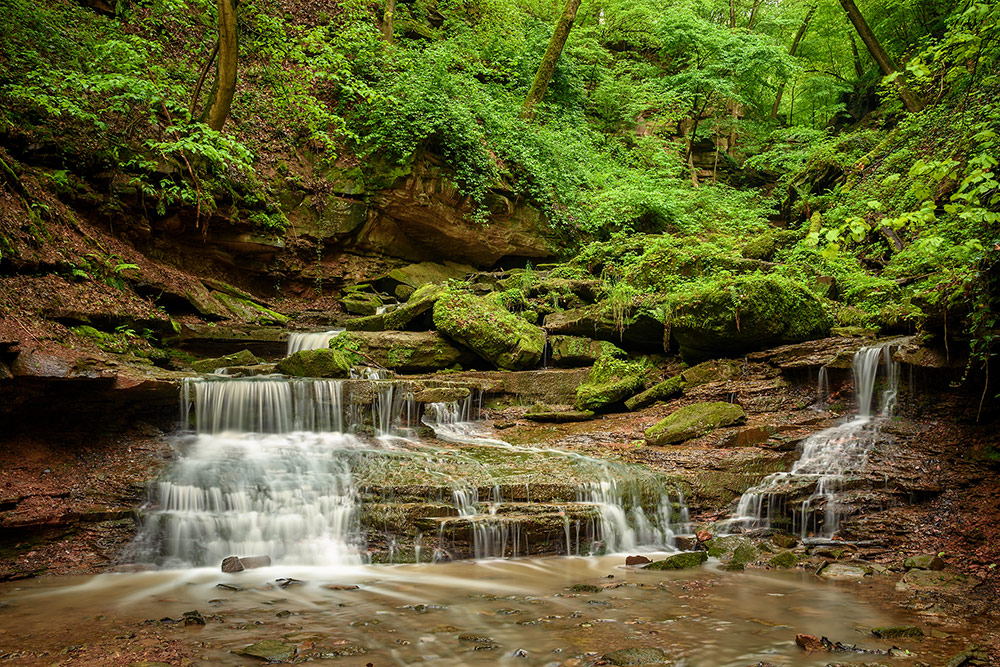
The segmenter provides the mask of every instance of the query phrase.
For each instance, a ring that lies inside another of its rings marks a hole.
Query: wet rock
[[[795,638],[795,642],[799,647],[808,652],[825,651],[826,648],[820,638],[809,634],[797,634]]]
[[[290,376],[324,378],[345,378],[349,376],[351,365],[341,351],[331,349],[301,350],[277,363],[276,371]]]
[[[580,583],[569,587],[569,590],[573,592],[586,593],[598,593],[603,591],[602,587],[597,585]]]
[[[424,389],[414,394],[414,400],[419,403],[442,403],[459,402],[469,397],[471,393],[470,389],[466,387],[436,387]]]
[[[130,663],[129,667],[173,667],[168,663],[153,661],[142,661]]]
[[[686,406],[675,411],[665,418],[645,431],[646,442],[651,445],[662,446],[678,443],[704,435],[718,428],[742,422],[747,416],[740,405],[723,402],[706,402]]]
[[[452,633],[459,632],[460,629],[454,626],[450,625],[439,625],[432,628],[429,632],[433,634],[448,634]]]
[[[833,580],[859,580],[871,574],[871,568],[843,563],[828,563],[816,574],[823,578]]]
[[[626,557],[625,564],[627,566],[632,566],[643,565],[653,562],[649,558],[639,555]]]
[[[667,655],[660,648],[654,648],[642,647],[640,648],[632,648],[622,649],[610,652],[603,655],[603,660],[613,665],[620,666],[635,665],[668,664]]]
[[[914,626],[887,626],[883,627],[872,628],[871,632],[873,636],[883,639],[890,639],[914,637],[923,637],[924,634],[921,628]]]
[[[744,362],[725,359],[717,359],[703,362],[683,371],[680,376],[687,387],[691,388],[714,382],[722,382],[732,380],[743,376]]]
[[[327,590],[337,591],[352,590],[358,590],[361,588],[357,585],[331,584],[326,584],[320,587]]]
[[[438,331],[468,348],[500,368],[508,370],[520,370],[536,367],[541,360],[545,344],[544,332],[491,301],[471,294],[450,290],[436,302],[433,309],[434,324]]]
[[[989,656],[987,651],[975,645],[969,645],[962,651],[949,659],[944,667],[977,667],[989,665]]]
[[[528,657],[529,653],[524,649],[517,649],[510,655],[513,657],[522,657],[520,658]]]
[[[682,395],[685,384],[682,375],[677,375],[663,382],[661,382],[625,401],[625,407],[632,411],[640,409],[661,401],[667,401]]]
[[[252,366],[262,362],[249,350],[244,349],[235,353],[215,358],[203,359],[192,362],[191,366],[196,372],[203,373],[210,373],[219,368],[235,366]]]
[[[906,559],[903,564],[907,570],[917,569],[922,570],[943,570],[945,565],[943,560],[939,555],[932,553],[912,556]]]
[[[695,292],[676,297],[671,323],[672,334],[680,346],[681,355],[687,360],[698,360],[823,337],[828,333],[831,323],[820,300],[798,282],[780,276],[753,274],[712,282]]]
[[[542,403],[537,403],[524,413],[525,418],[535,422],[564,423],[584,421],[593,419],[595,413],[592,411],[562,410],[555,410]]]
[[[234,573],[241,572],[245,569],[238,556],[231,556],[223,559],[221,566],[221,571],[224,573]]]
[[[351,365],[376,365],[403,373],[425,373],[473,363],[477,358],[467,350],[461,350],[436,332],[384,331],[375,332],[361,331],[349,331],[341,334],[331,342],[331,348],[341,351]]]
[[[241,655],[253,657],[270,662],[281,662],[289,660],[295,655],[295,647],[277,640],[265,640],[263,641],[254,643],[240,649],[235,649],[231,652]]]
[[[912,569],[905,573],[895,587],[897,591],[916,591],[950,589],[960,590],[969,587],[973,582],[965,575],[954,572]]]
[[[684,552],[673,555],[663,560],[653,562],[646,565],[644,569],[649,570],[657,571],[689,569],[698,567],[708,560],[708,553],[701,551],[695,551],[693,552]]]
[[[206,620],[198,610],[194,610],[192,611],[185,612],[182,614],[184,626],[203,626],[206,624]]]
[[[293,632],[284,635],[284,639],[290,642],[298,643],[309,642],[317,642],[322,641],[327,638],[326,634],[315,632],[299,631],[301,632]]]
[[[760,556],[760,552],[751,542],[747,541],[736,546],[724,563],[723,568],[728,571],[740,571],[744,570],[747,564],[755,561]]]
[[[774,568],[783,569],[793,568],[797,566],[799,559],[798,555],[790,551],[784,551],[774,556],[768,561],[768,565]]]
[[[283,589],[293,586],[303,585],[307,582],[290,577],[288,578],[279,578],[274,581],[278,583],[279,587]]]
[[[313,656],[322,660],[341,657],[362,655],[367,654],[368,650],[365,646],[358,644],[345,644],[332,647],[321,647]]]
[[[773,544],[784,549],[790,549],[795,547],[799,541],[796,536],[786,533],[776,533],[769,538]]]
[[[254,569],[264,567],[269,567],[271,564],[271,556],[263,555],[261,556],[255,556],[243,557],[231,556],[224,559],[221,564],[221,570],[225,573],[235,573],[250,569]]]
[[[765,361],[782,369],[809,368],[823,367],[843,369],[851,368],[853,355],[866,341],[858,339],[832,337],[795,344],[781,346],[749,354],[748,358],[753,361]]]
[[[463,633],[458,636],[458,640],[465,643],[484,644],[493,644],[493,639],[487,636],[473,633]]]
[[[635,394],[644,381],[646,367],[637,363],[631,363],[609,357],[602,357],[594,365],[586,381],[577,388],[574,406],[579,410],[599,411],[608,409],[623,402],[627,398]]]
[[[621,358],[625,356],[624,351],[608,341],[596,341],[589,338],[575,336],[551,335],[547,340],[550,347],[552,364],[558,367],[570,368],[571,367],[590,366],[603,356]]]

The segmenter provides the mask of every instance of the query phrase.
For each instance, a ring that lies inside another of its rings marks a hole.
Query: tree
[[[394,15],[396,7],[396,0],[386,0],[386,1],[381,28],[385,41],[391,44],[394,40]]]
[[[555,70],[556,65],[561,54],[571,29],[582,0],[567,0],[562,14],[557,24],[523,105],[522,116],[529,121],[534,117],[534,110],[544,97]]]
[[[904,104],[907,110],[914,113],[922,110],[922,105],[913,93],[907,87],[893,60],[881,45],[855,4],[853,0],[839,0],[841,4],[862,40],[865,44],[873,58],[878,64],[884,77],[892,77]]]
[[[218,0],[218,18],[219,30],[217,75],[212,102],[206,114],[206,122],[213,130],[221,131],[228,117],[235,93],[237,74],[237,41],[236,8],[234,0]]]
[[[813,4],[809,9],[801,25],[794,38],[788,54],[794,57],[803,38],[808,28],[810,22],[817,9],[818,4]],[[778,88],[770,117],[774,120],[777,116],[785,87],[785,82],[783,81]]]

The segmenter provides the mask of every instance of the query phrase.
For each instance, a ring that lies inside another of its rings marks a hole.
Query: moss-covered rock
[[[432,262],[422,262],[405,266],[392,270],[385,276],[377,281],[380,286],[384,284],[394,289],[399,285],[404,285],[410,288],[411,293],[426,284],[440,284],[452,279],[463,279],[475,271],[475,267],[450,261],[446,261],[442,263]]]
[[[622,666],[640,665],[667,664],[668,660],[666,655],[661,649],[657,648],[639,647],[641,648],[629,648],[612,651],[603,655],[603,660],[611,665]]]
[[[244,349],[235,353],[220,357],[197,360],[190,363],[194,371],[201,373],[210,373],[219,368],[237,366],[252,366],[263,362],[248,350]]]
[[[692,551],[690,552],[684,552],[673,555],[663,560],[655,561],[646,565],[644,569],[657,571],[687,569],[696,568],[708,560],[708,554],[703,551]]]
[[[343,352],[347,361],[353,365],[374,364],[403,373],[422,373],[451,368],[457,364],[464,365],[475,359],[474,355],[465,350],[458,349],[442,336],[435,332],[383,331],[379,332],[349,331],[341,334],[331,341],[330,347]]]
[[[908,638],[918,638],[924,635],[922,629],[916,626],[888,626],[872,628],[871,631],[872,635],[878,638],[885,639]]]
[[[375,315],[379,307],[383,305],[382,299],[376,293],[357,291],[349,291],[341,298],[340,302],[348,313],[364,316],[368,316]]]
[[[755,547],[751,541],[747,540],[737,545],[729,555],[723,567],[729,571],[743,571],[747,565],[757,560],[761,554],[760,550]]]
[[[661,382],[625,401],[625,406],[632,411],[646,407],[660,401],[665,401],[670,400],[679,396],[683,393],[685,383],[681,375],[677,375],[663,382]]]
[[[393,310],[380,314],[348,320],[345,326],[350,331],[371,331],[402,330],[409,327],[416,322],[422,322],[422,316],[430,312],[434,304],[446,291],[445,286],[434,284],[426,284],[416,290],[405,303]],[[431,328],[424,325],[423,329]]]
[[[756,274],[715,281],[698,283],[674,294],[669,325],[685,360],[698,360],[716,356],[725,356],[768,347],[823,337],[829,332],[831,323],[820,300],[798,282],[781,276]]]
[[[731,380],[742,376],[744,362],[725,359],[705,361],[683,371],[681,375],[686,386],[694,387],[713,382]]]
[[[623,402],[627,398],[636,393],[643,385],[646,369],[642,364],[628,362],[606,356],[599,359],[594,365],[586,381],[577,388],[575,406],[579,410],[599,411],[608,409]]]
[[[545,344],[545,336],[542,330],[487,299],[481,298],[461,291],[448,291],[437,300],[433,308],[433,322],[438,331],[468,348],[500,368],[507,370],[523,370],[537,367],[541,360]]]
[[[275,370],[286,375],[301,377],[336,378],[345,378],[349,376],[352,365],[340,350],[328,349],[317,349],[300,351],[278,362]]]
[[[606,300],[593,305],[575,309],[555,312],[546,316],[543,325],[549,335],[563,335],[578,336],[611,342],[628,350],[655,352],[662,352],[664,348],[664,329],[663,322],[649,310],[638,305],[633,305],[617,308],[610,301]]]
[[[675,444],[704,435],[718,428],[744,422],[746,415],[739,405],[723,402],[708,402],[692,404],[679,409],[645,431],[647,444],[661,446]]]
[[[433,387],[424,389],[414,394],[414,400],[419,403],[451,403],[464,400],[470,396],[471,390],[465,387]]]
[[[594,418],[594,411],[562,410],[556,410],[542,403],[535,403],[525,414],[525,418],[535,422],[563,423],[585,421]]]
[[[904,567],[908,570],[914,569],[925,570],[940,570],[944,569],[945,564],[942,558],[938,555],[933,553],[915,555],[908,558],[904,561]]]
[[[787,569],[797,567],[800,558],[793,551],[784,551],[775,555],[768,561],[768,565],[773,568],[782,569]]]
[[[233,653],[240,655],[255,657],[268,662],[282,662],[290,659],[294,656],[296,649],[294,646],[275,640],[264,640],[244,647],[239,649],[234,649]]]
[[[589,366],[605,355],[617,358],[625,357],[624,351],[608,341],[599,341],[577,336],[554,335],[547,338],[550,346],[552,364],[558,367],[572,367]]]

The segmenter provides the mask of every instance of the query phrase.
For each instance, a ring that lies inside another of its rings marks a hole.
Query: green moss
[[[570,367],[590,365],[605,356],[616,358],[621,358],[625,356],[624,350],[607,341],[595,341],[585,337],[554,335],[547,338],[551,351],[551,358],[554,365],[562,367]]]
[[[365,331],[402,330],[408,326],[418,317],[429,311],[440,296],[446,292],[446,288],[441,285],[428,283],[418,288],[409,296],[409,300],[395,309],[386,313],[353,319],[345,323],[348,330]]]
[[[194,370],[200,373],[210,373],[219,368],[237,366],[247,366],[262,363],[259,359],[248,350],[245,349],[235,353],[216,358],[203,359],[191,362],[191,365]]]
[[[644,364],[624,361],[610,356],[602,356],[594,365],[586,381],[577,388],[575,406],[578,410],[602,411],[620,403],[634,394],[642,387],[647,369]]]
[[[500,368],[508,370],[520,370],[537,367],[541,360],[545,342],[544,332],[489,300],[463,292],[454,290],[447,292],[434,303],[433,318],[435,327],[442,333],[470,349]]]
[[[219,301],[233,314],[234,318],[250,323],[263,324],[283,324],[289,321],[288,317],[265,307],[249,299],[235,296],[217,291],[211,294]]]
[[[669,557],[663,560],[653,562],[646,565],[644,569],[658,571],[668,570],[689,569],[698,567],[708,560],[708,554],[703,551],[695,551],[693,552],[683,552]]]
[[[625,406],[630,410],[637,410],[648,406],[660,401],[666,401],[680,396],[683,392],[685,385],[682,375],[676,375],[640,393],[625,401]]]
[[[790,551],[784,551],[775,555],[768,561],[768,565],[774,568],[787,569],[796,567],[799,561],[799,557],[794,553]]]
[[[341,378],[348,377],[352,365],[340,350],[326,349],[308,350],[298,352],[278,362],[276,370],[281,373],[288,375],[302,377]]]
[[[708,402],[692,404],[679,409],[645,431],[648,444],[661,446],[678,443],[704,435],[718,428],[742,422],[747,415],[739,405],[723,402]]]
[[[375,315],[378,308],[383,305],[382,299],[376,294],[368,292],[353,291],[346,294],[340,301],[348,313],[365,316]]]

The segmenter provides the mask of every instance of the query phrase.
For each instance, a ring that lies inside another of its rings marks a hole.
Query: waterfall
[[[809,436],[803,443],[801,456],[793,465],[790,471],[771,474],[760,483],[743,494],[732,517],[719,526],[725,529],[781,528],[798,533],[803,540],[811,537],[830,538],[837,532],[842,515],[837,501],[850,474],[862,469],[878,437],[880,420],[891,416],[896,403],[899,380],[899,366],[892,358],[890,344],[884,344],[860,349],[853,357],[853,375],[857,406],[857,414],[847,421]],[[880,375],[882,383],[878,412],[872,410]],[[804,499],[789,504],[789,499],[804,495]]]
[[[297,352],[306,350],[323,349],[328,348],[332,339],[344,331],[344,329],[335,329],[330,331],[320,332],[293,332],[289,334],[287,345],[286,356],[289,356]]]

